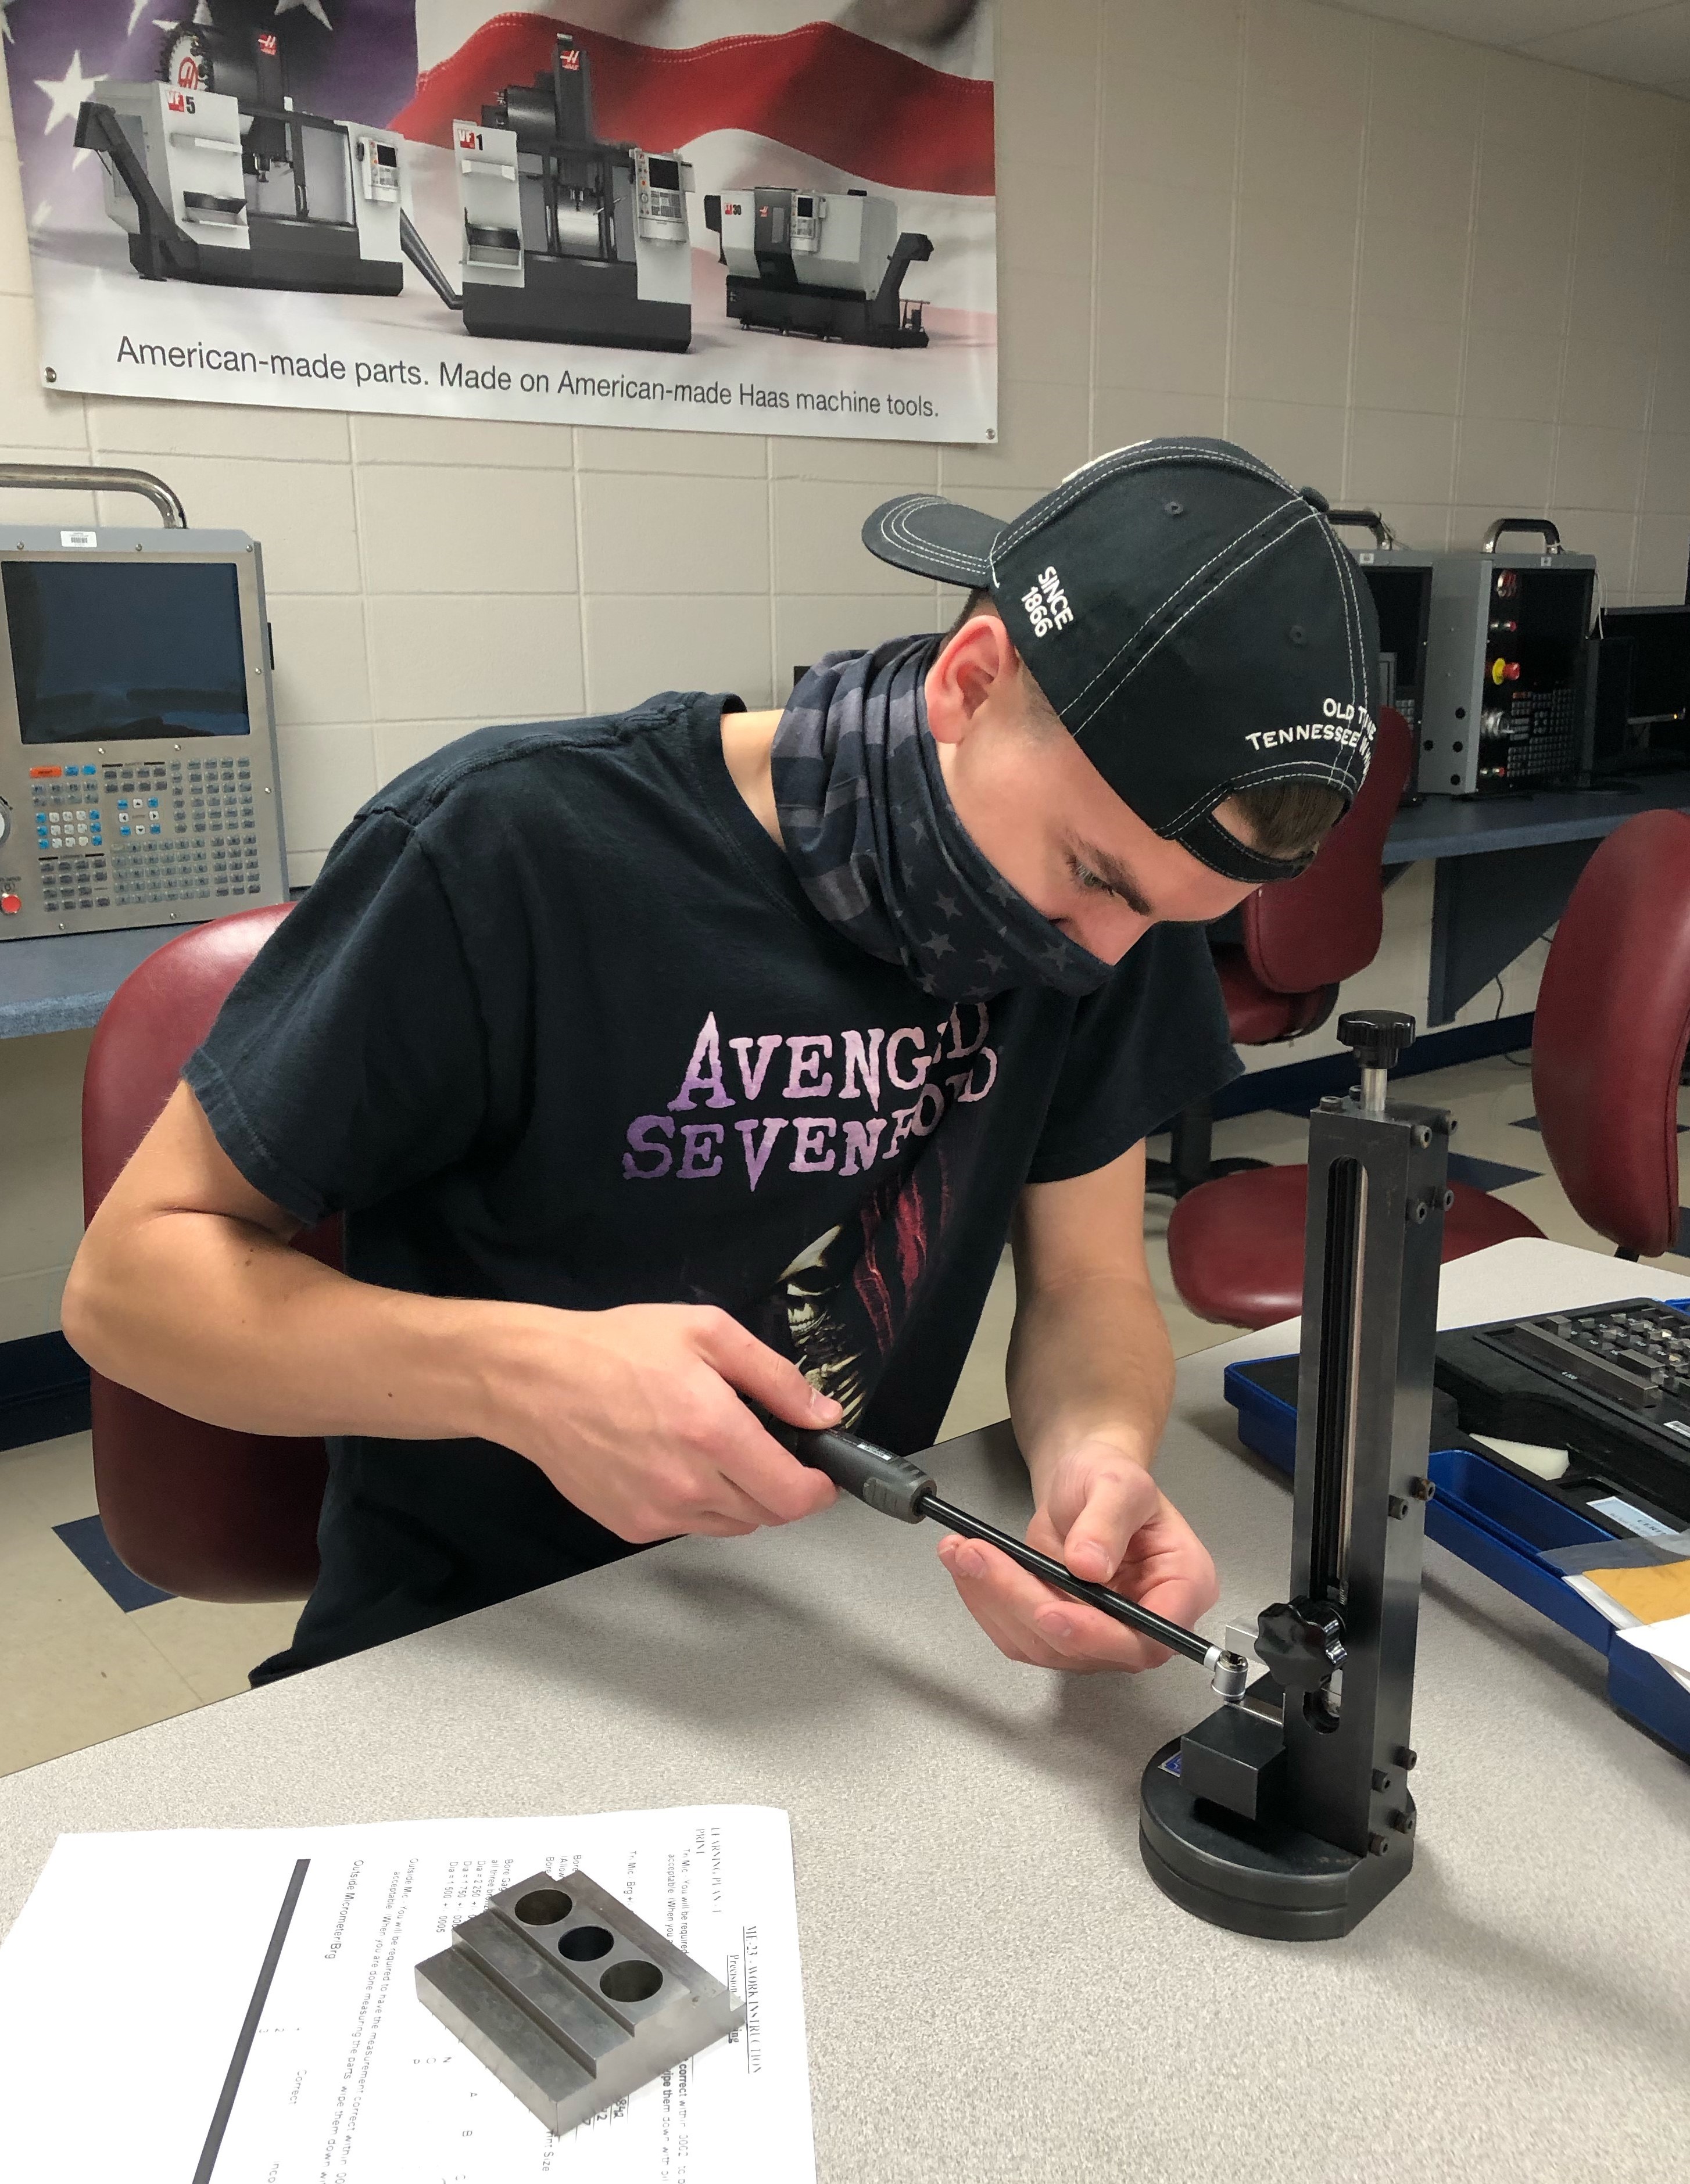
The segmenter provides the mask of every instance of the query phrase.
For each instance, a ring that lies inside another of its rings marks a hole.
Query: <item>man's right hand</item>
[[[758,1340],[727,1312],[712,1307],[640,1304],[581,1313],[533,1306],[498,1307],[510,1318],[488,1435],[530,1458],[569,1501],[622,1539],[642,1544],[682,1534],[735,1536],[816,1513],[837,1497],[825,1476],[804,1467],[764,1429],[742,1396],[790,1425],[822,1430],[840,1424],[841,1406],[814,1390],[792,1362]]]
[[[801,1465],[765,1430],[742,1396],[790,1425],[823,1429],[840,1422],[840,1406],[815,1393],[795,1367],[719,1309],[656,1304],[576,1312],[508,1301],[419,1295],[357,1281],[288,1246],[299,1223],[248,1184],[222,1150],[189,1088],[181,1084],[95,1215],[66,1288],[63,1323],[72,1345],[103,1373],[189,1416],[246,1432],[283,1435],[372,1435],[396,1440],[483,1437],[527,1456],[569,1500],[623,1540],[641,1544],[681,1533],[739,1535],[814,1513],[836,1498],[830,1481]]]

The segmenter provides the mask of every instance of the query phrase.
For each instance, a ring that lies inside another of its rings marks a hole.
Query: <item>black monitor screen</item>
[[[1612,609],[1602,616],[1601,634],[1604,640],[1620,639],[1633,649],[1629,716],[1633,720],[1666,720],[1683,716],[1690,706],[1690,606]]]
[[[226,563],[186,563],[137,558],[132,563],[9,561],[3,566],[3,591],[21,738],[25,746],[134,740],[165,736],[244,736],[250,732],[237,571]]]
[[[653,158],[647,160],[650,187],[655,189],[678,191],[680,187],[680,175],[679,162],[670,159]]]

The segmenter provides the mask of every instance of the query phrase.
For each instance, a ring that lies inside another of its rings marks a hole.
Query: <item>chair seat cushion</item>
[[[1257,1329],[1296,1315],[1302,1307],[1308,1168],[1300,1165],[1272,1167],[1217,1178],[1189,1192],[1178,1201],[1169,1219],[1168,1243],[1173,1280],[1183,1301],[1198,1317],[1221,1324]],[[1459,1184],[1453,1185],[1454,1204],[1445,1215],[1442,1256],[1445,1263],[1506,1240],[1541,1237],[1542,1232],[1527,1217],[1497,1197]]]
[[[1272,1044],[1297,1037],[1319,1022],[1331,1006],[1331,990],[1322,986],[1311,992],[1279,993],[1263,986],[1252,972],[1245,950],[1236,947],[1219,947],[1213,950],[1215,966],[1228,1017],[1230,1036],[1235,1044],[1249,1045]]]

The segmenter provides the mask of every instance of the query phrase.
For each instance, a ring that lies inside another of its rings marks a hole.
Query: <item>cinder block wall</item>
[[[1609,602],[1682,599],[1690,510],[1690,104],[1301,0],[1000,0],[999,91],[1001,418],[997,447],[953,449],[288,412],[52,396],[40,388],[9,103],[0,114],[0,457],[122,460],[167,476],[197,521],[243,526],[264,542],[275,631],[284,789],[294,878],[309,880],[349,811],[385,777],[475,725],[622,705],[663,686],[734,688],[753,705],[784,696],[792,667],[824,648],[941,624],[955,598],[873,562],[856,543],[862,516],[899,488],[938,485],[1007,515],[1089,455],[1153,432],[1225,433],[1338,499],[1373,502],[1413,543],[1470,543],[1498,512],[1552,513],[1568,543],[1598,554]],[[0,1094],[31,1125],[0,1137],[0,1340],[49,1327],[78,1227],[75,1122],[81,1039],[0,1045]],[[1424,1009],[1429,889],[1419,874],[1392,894],[1386,950],[1355,997]],[[1541,948],[1465,1014],[1530,1006]],[[95,518],[63,498],[35,510],[8,496],[19,517]]]

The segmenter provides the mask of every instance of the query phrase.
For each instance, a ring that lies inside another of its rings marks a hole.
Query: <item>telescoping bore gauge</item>
[[[1216,1695],[1230,1706],[1243,1698],[1250,1673],[1245,1658],[1102,1585],[1077,1578],[1063,1565],[999,1528],[940,1498],[934,1479],[913,1462],[843,1431],[814,1431],[793,1428],[764,1417],[767,1429],[806,1466],[820,1471],[840,1488],[882,1513],[912,1524],[929,1519],[957,1534],[988,1543],[1037,1576],[1209,1671]]]
[[[1417,1758],[1408,1743],[1423,1543],[1436,1305],[1450,1121],[1441,1111],[1386,1103],[1386,1074],[1414,1038],[1414,1018],[1393,1011],[1348,1012],[1338,1028],[1360,1067],[1358,1090],[1324,1100],[1311,1118],[1291,1569],[1288,1595],[1219,1646],[1105,1587],[1088,1583],[1007,1533],[944,1501],[926,1471],[845,1432],[806,1432],[769,1420],[769,1430],[796,1456],[871,1507],[911,1524],[928,1519],[993,1546],[1040,1578],[1208,1669],[1221,1708],[1153,1756],[1144,1772],[1140,1846],[1150,1876],[1173,1901],[1212,1923],[1274,1939],[1325,1939],[1347,1933],[1408,1871],[1417,1814],[1405,1780]],[[1265,1670],[1253,1683],[1246,1647]]]

